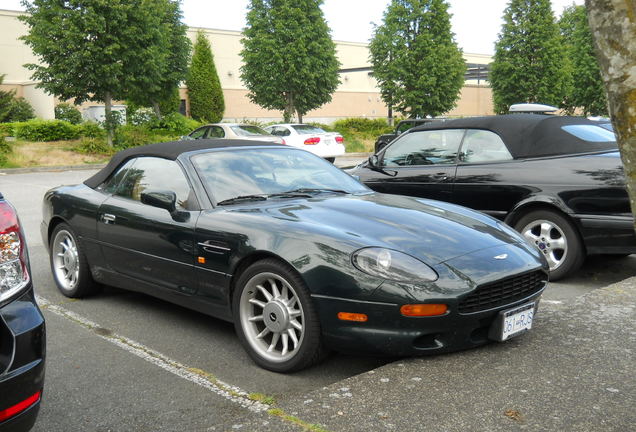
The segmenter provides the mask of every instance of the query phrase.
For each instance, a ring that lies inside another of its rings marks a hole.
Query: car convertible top
[[[172,160],[177,159],[181,154],[194,151],[209,149],[244,147],[277,146],[285,146],[282,144],[278,144],[270,142],[261,142],[252,140],[208,139],[192,140],[165,142],[130,148],[121,151],[115,154],[104,168],[91,177],[84,181],[85,185],[91,188],[95,188],[108,179],[111,174],[124,162],[130,158],[142,156],[157,157]]]
[[[408,133],[426,130],[465,129],[480,129],[492,131],[500,136],[515,159],[608,151],[617,150],[617,141],[603,142],[595,142],[583,140],[566,131],[561,127],[571,125],[586,125],[599,126],[598,122],[581,117],[559,116],[549,116],[537,114],[511,114],[505,115],[466,118],[450,120],[413,127]]]

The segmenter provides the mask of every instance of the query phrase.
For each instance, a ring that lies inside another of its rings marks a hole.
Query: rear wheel
[[[266,259],[249,266],[238,279],[233,301],[233,307],[236,331],[247,352],[257,364],[266,369],[278,372],[291,372],[308,367],[316,363],[322,358],[324,350],[322,345],[319,321],[308,291],[303,281],[291,267],[274,259]]]
[[[550,280],[558,280],[577,270],[581,265],[585,256],[583,244],[573,224],[564,216],[554,211],[548,210],[536,210],[528,213],[521,217],[515,225],[515,229],[540,250],[548,262],[550,269]]]
[[[51,236],[50,247],[50,263],[55,282],[58,288],[63,295],[73,298],[79,298],[94,294],[99,291],[99,285],[93,281],[88,264],[82,249],[73,230],[67,224],[62,223],[55,228]]]

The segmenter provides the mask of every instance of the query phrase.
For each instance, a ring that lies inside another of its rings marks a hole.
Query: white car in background
[[[322,157],[331,162],[334,162],[335,158],[345,154],[344,139],[339,133],[327,132],[318,127],[306,124],[276,124],[264,128],[268,133],[284,139],[286,145],[302,148]]]
[[[230,123],[216,123],[202,126],[196,129],[188,135],[182,138],[187,139],[212,139],[216,138],[254,140],[278,143],[279,144],[285,144],[284,139],[273,136],[258,126],[248,124]]]

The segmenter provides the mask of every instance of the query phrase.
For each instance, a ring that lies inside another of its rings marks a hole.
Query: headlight
[[[429,266],[417,259],[404,253],[389,249],[373,247],[359,249],[352,255],[352,259],[354,266],[364,273],[381,278],[394,281],[413,283],[434,281],[438,279],[437,273]]]

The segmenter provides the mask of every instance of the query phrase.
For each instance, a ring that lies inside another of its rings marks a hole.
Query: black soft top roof
[[[410,130],[409,133],[422,130],[443,129],[458,129],[467,128],[489,130],[499,135],[514,158],[536,157],[595,152],[618,149],[616,141],[606,142],[592,142],[581,139],[563,130],[561,126],[572,125],[600,125],[596,122],[582,117],[556,116],[533,114],[511,114],[493,116],[465,118],[432,123],[416,127]]]
[[[177,159],[181,154],[206,149],[232,148],[241,147],[276,146],[284,146],[281,144],[250,140],[208,139],[192,140],[166,142],[131,148],[116,153],[104,168],[91,177],[84,181],[84,184],[91,188],[95,188],[106,180],[123,162],[134,157],[147,156],[156,157],[173,160]]]

